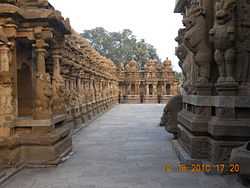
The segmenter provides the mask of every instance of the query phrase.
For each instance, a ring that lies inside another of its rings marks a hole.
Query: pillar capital
[[[45,51],[46,53],[46,48],[49,46],[44,39],[36,39],[34,45],[33,43],[33,47],[34,47],[36,51]]]

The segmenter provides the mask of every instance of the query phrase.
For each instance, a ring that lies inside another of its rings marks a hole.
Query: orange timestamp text
[[[240,173],[240,165],[238,164],[190,164],[192,165],[185,164],[181,164],[177,166],[177,172],[181,172],[183,173],[187,172],[198,173],[207,173],[214,172],[223,174],[224,173],[233,173],[237,174]],[[173,171],[173,166],[169,164],[165,164],[164,169],[164,171],[168,173],[169,172]]]

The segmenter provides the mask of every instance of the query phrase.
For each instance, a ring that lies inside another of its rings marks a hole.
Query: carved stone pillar
[[[40,39],[37,39],[35,45],[34,44],[36,55],[36,78],[35,83],[36,81],[35,88],[35,104],[34,108],[33,117],[36,120],[51,119],[52,113],[51,107],[52,89],[50,76],[46,71],[46,64],[45,59],[46,51],[45,47],[47,47],[47,45],[44,40]]]
[[[93,79],[91,76],[90,81],[90,101],[93,102],[94,98],[94,90],[93,83]]]
[[[149,95],[149,84],[146,84],[146,95]]]
[[[11,57],[10,54],[10,43],[9,43],[7,38],[6,38],[2,36],[0,43],[0,137],[6,137],[10,136],[10,128],[8,128],[11,124],[14,119],[14,114],[15,114],[14,110],[13,97],[13,89],[12,76],[10,68]]]
[[[153,95],[156,96],[157,94],[157,86],[155,82],[153,85]]]

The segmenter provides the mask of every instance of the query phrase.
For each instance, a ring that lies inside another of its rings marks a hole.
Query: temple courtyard
[[[164,106],[160,104],[123,104],[116,106],[82,129],[73,136],[73,152],[70,157],[58,166],[47,168],[27,168],[15,175],[2,185],[3,188],[185,188],[241,188],[242,186],[237,182],[235,177],[230,176],[206,175],[202,173],[180,172],[178,169],[179,161],[171,145],[172,136],[158,126],[159,122]]]

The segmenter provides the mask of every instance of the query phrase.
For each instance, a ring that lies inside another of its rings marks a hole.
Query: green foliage
[[[180,72],[175,72],[175,79],[179,81],[181,84],[183,81],[183,74]]]
[[[99,27],[89,30],[85,30],[81,35],[86,38],[97,51],[102,55],[106,57],[111,59],[115,63],[124,63],[124,64],[133,59],[138,62],[142,68],[148,59],[157,59],[160,63],[160,59],[153,45],[147,43],[143,40],[138,40],[135,35],[133,35],[132,31],[128,29],[125,29],[121,32],[110,32],[101,27]]]

